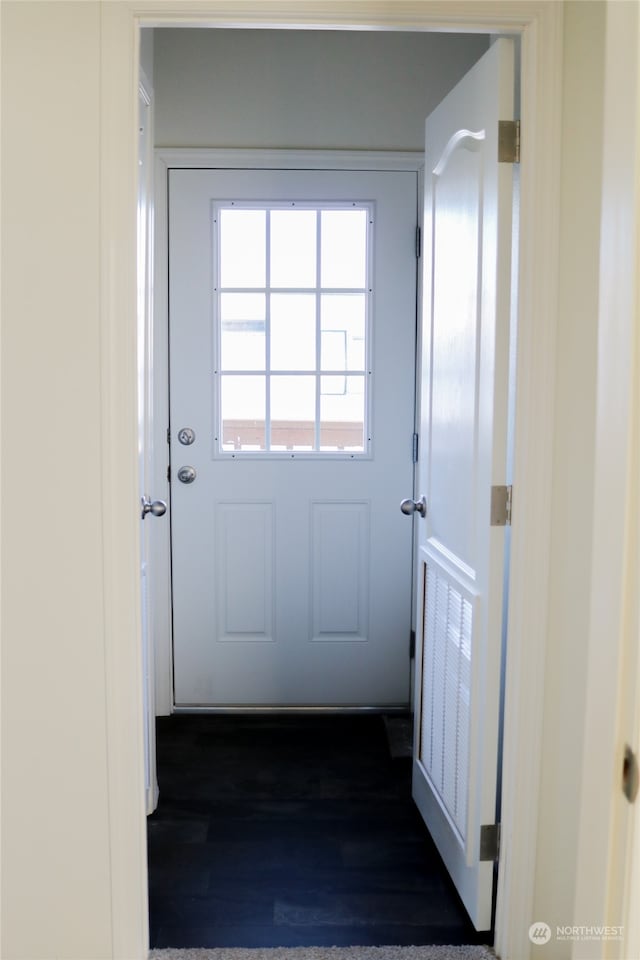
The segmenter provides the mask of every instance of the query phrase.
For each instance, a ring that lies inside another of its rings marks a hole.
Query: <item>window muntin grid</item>
[[[371,376],[369,366],[371,299],[373,204],[364,202],[224,202],[213,204],[214,266],[213,310],[215,337],[215,456],[293,457],[298,456],[367,457],[370,453],[369,409]]]

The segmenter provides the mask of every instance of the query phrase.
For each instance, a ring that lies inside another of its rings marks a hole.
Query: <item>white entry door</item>
[[[505,485],[506,469],[513,165],[498,162],[498,124],[513,119],[513,42],[499,39],[433,113],[426,122],[424,304],[419,493],[426,497],[426,517],[415,515],[418,534],[419,639],[416,663],[416,727],[413,787],[415,799],[477,930],[491,927],[500,707],[500,682],[503,617],[504,527],[491,526],[492,485]]]
[[[175,703],[177,707],[406,705],[409,700],[409,644],[411,620],[411,531],[397,505],[412,487],[415,355],[417,179],[416,172],[178,169],[169,172],[171,471]]]

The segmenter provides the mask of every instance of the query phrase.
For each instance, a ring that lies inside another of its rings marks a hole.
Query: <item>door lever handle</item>
[[[167,503],[161,500],[150,501],[146,496],[141,498],[141,518],[144,519],[149,512],[154,516],[158,517],[162,516],[166,513]]]
[[[427,510],[426,498],[423,495],[418,501],[408,498],[401,501],[400,508],[402,513],[409,516],[417,512],[419,514],[424,518],[426,516]]]

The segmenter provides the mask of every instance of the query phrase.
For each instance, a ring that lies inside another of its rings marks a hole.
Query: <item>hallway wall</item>
[[[488,36],[447,34],[343,31],[201,30],[159,28],[154,31],[154,61],[156,104],[156,143],[161,146],[207,147],[424,150],[424,118],[489,47]]]
[[[99,186],[100,8],[98,3],[2,3],[2,500],[2,940],[0,954],[5,960],[87,960],[111,955],[109,823],[105,697],[104,600],[101,511],[100,302]]]

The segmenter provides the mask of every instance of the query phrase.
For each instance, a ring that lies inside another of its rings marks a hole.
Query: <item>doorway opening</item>
[[[190,718],[189,718],[189,723],[193,723],[196,728],[198,723]],[[288,725],[289,729],[291,726],[291,722],[289,719],[284,725],[286,728]],[[162,793],[162,781],[160,784],[160,789]],[[208,833],[208,834],[211,833],[211,829],[212,829],[210,826]],[[218,720],[219,721],[215,721],[219,724],[220,724],[223,722]],[[315,719],[314,717],[314,722],[318,722],[316,717]],[[228,724],[232,722],[230,721],[224,721]],[[210,31],[210,33],[214,33],[217,31]],[[367,722],[368,721],[372,718],[367,718]],[[204,733],[201,729],[201,734]],[[189,945],[187,944],[179,944],[182,945]],[[188,31],[184,31],[186,34]],[[409,36],[414,36],[412,35],[406,35]],[[473,39],[478,39],[477,37]],[[233,721],[236,723],[237,723],[237,721]],[[180,31],[181,34],[183,31]],[[174,945],[178,945],[176,944],[171,944]],[[203,945],[201,944],[196,944],[199,945]],[[413,427],[413,423],[411,426]],[[255,723],[255,719],[254,717],[254,721]],[[204,720],[201,722],[205,722]],[[206,736],[205,734],[205,738],[206,740]],[[435,942],[435,938],[434,941],[432,942]],[[209,722],[208,719],[207,722]],[[185,724],[186,726],[186,721]],[[158,945],[160,945],[159,943]],[[194,945],[196,945],[195,943]],[[241,727],[241,724],[240,725]],[[379,724],[378,725],[379,727]],[[228,732],[229,734],[229,731]],[[348,737],[347,738],[348,740]],[[214,832],[215,834],[215,831]],[[276,912],[277,914],[277,911]],[[286,914],[286,911],[285,912]]]

